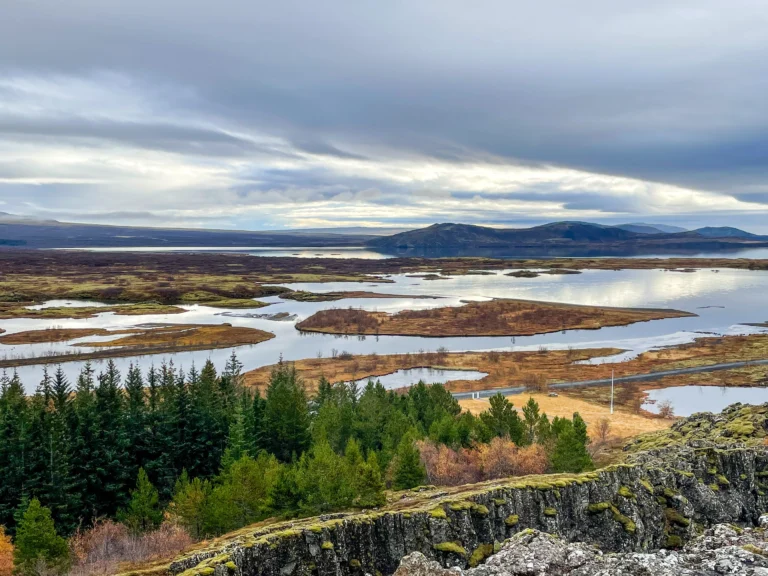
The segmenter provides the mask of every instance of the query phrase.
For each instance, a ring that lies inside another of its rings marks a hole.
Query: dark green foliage
[[[427,482],[417,442],[426,439],[455,448],[471,448],[501,436],[520,444],[542,442],[552,454],[552,467],[558,471],[580,471],[593,466],[586,451],[586,423],[575,413],[572,420],[555,418],[551,423],[532,400],[518,413],[504,396],[492,397],[489,410],[478,417],[462,410],[444,386],[419,383],[403,394],[386,390],[380,383],[371,381],[361,390],[355,385],[320,382],[318,395],[309,400],[292,364],[280,362],[272,373],[265,398],[244,388],[240,362],[233,354],[220,376],[210,362],[185,374],[169,363],[143,373],[132,365],[123,380],[111,361],[97,379],[89,363],[84,366],[73,389],[61,369],[45,373],[33,396],[26,397],[17,375],[0,377],[0,521],[13,535],[30,502],[36,502],[64,535],[101,517],[118,517],[136,534],[157,527],[166,511],[198,538],[214,536],[273,515],[286,516],[320,514],[342,509],[379,507],[386,502],[385,488],[409,489]]]
[[[269,433],[265,443],[268,451],[273,454],[281,461],[286,462],[291,461],[294,455],[299,456],[309,447],[310,440],[309,427],[309,415],[306,395],[303,384],[297,374],[295,368],[291,365],[280,362],[272,374],[266,396],[266,403],[264,409],[264,426]]]
[[[43,563],[47,569],[54,573],[63,571],[68,566],[68,549],[66,541],[57,534],[50,510],[42,506],[38,499],[32,499],[24,511],[16,531],[14,558],[14,564],[18,572],[22,574],[40,574],[39,562]]]
[[[138,472],[138,476],[135,490],[131,491],[131,497],[128,506],[118,512],[118,519],[127,526],[133,534],[140,534],[156,528],[162,521],[163,513],[160,507],[158,492],[149,480],[144,469],[140,468]]]
[[[408,433],[401,441],[397,451],[393,474],[393,487],[398,490],[413,488],[423,484],[426,479],[426,472],[422,463],[421,463],[419,451],[414,444],[414,439],[412,435]]]
[[[565,472],[576,473],[595,468],[586,447],[587,438],[586,431],[586,425],[576,412],[573,421],[556,417],[552,424],[552,432],[555,437],[555,444],[551,458],[552,466],[555,472]]]

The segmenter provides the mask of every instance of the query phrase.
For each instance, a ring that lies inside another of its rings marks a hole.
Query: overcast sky
[[[733,225],[768,234],[768,4],[763,0],[643,0],[540,0],[534,1],[374,0],[275,1],[247,0],[0,0],[0,211],[82,222],[262,229],[362,225],[417,225],[448,221],[516,226],[565,219],[612,223],[644,221],[686,225]]]

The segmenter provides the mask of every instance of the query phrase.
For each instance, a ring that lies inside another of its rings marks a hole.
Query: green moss
[[[629,499],[635,499],[636,497],[634,493],[627,487],[622,485],[619,489],[617,495]]]
[[[755,427],[751,420],[740,418],[725,425],[726,430],[736,437],[752,436],[755,432]]]
[[[506,526],[511,527],[517,525],[519,521],[519,517],[517,514],[513,514],[506,517],[505,522]]]
[[[768,477],[768,471],[760,471],[755,474],[756,477],[760,478],[764,478]]]
[[[483,505],[476,504],[471,507],[471,512],[476,515],[481,516],[486,516],[490,513],[487,507]]]
[[[743,481],[747,479],[747,475],[745,474],[740,474],[739,478]]]
[[[330,541],[324,541],[321,546],[322,549],[325,550],[333,550],[334,548],[334,546],[332,542]]]
[[[322,526],[316,524],[308,527],[307,529],[312,532],[317,534],[322,533],[323,530]]]
[[[494,498],[493,500],[494,504],[498,506],[502,506],[506,504],[508,502],[504,499],[498,498]]]
[[[210,576],[215,573],[215,569],[211,567],[206,567],[201,569],[198,573],[202,576]]]
[[[237,571],[237,567],[235,563],[232,561],[230,561],[225,564],[225,565],[229,572],[235,572]]]
[[[359,568],[361,567],[361,563],[359,560],[355,559],[350,559],[349,563],[350,567],[355,568]]]
[[[448,504],[450,509],[454,511],[461,511],[470,510],[473,506],[472,502],[466,501],[455,501]]]
[[[716,492],[720,490],[720,487],[715,483],[711,484],[710,483],[709,487],[711,490]]]
[[[634,533],[636,530],[636,524],[628,517],[622,514],[616,507],[611,505],[611,510],[614,520],[622,524],[624,529],[627,533]]]
[[[683,543],[681,537],[677,535],[668,535],[667,539],[664,547],[674,549],[682,547]]]
[[[467,551],[457,542],[443,542],[433,545],[434,549],[441,552],[450,553],[466,557]]]
[[[726,486],[730,485],[730,483],[727,478],[723,475],[718,475],[717,477],[717,481],[718,485],[722,486]]]
[[[655,497],[658,504],[663,506],[667,506],[668,503],[667,499],[661,496]]]
[[[655,493],[654,492],[653,486],[651,484],[648,480],[642,479],[644,480],[640,480],[640,484],[651,494]]]
[[[494,541],[493,547],[493,551],[494,553],[498,553],[501,549],[502,548],[502,544],[500,542],[496,541]]]
[[[590,504],[587,508],[588,512],[594,514],[599,513],[611,508],[611,504],[607,502],[598,502],[600,503]]]
[[[675,470],[675,473],[682,476],[689,478],[692,478],[696,476],[691,472],[680,470]]]
[[[665,508],[665,516],[668,522],[681,526],[686,527],[690,526],[690,520],[682,515],[673,508]]]
[[[468,561],[469,567],[475,567],[485,560],[489,556],[494,552],[494,544],[481,544],[473,551]]]
[[[707,469],[707,473],[711,475],[717,475],[718,471],[717,468],[712,467]]]
[[[751,553],[762,556],[767,556],[768,554],[766,551],[752,544],[747,544],[742,546],[742,549]]]
[[[548,517],[553,517],[557,515],[557,511],[556,509],[551,507],[548,507],[544,509],[544,515]]]
[[[663,490],[663,495],[667,498],[674,498],[679,493],[667,487],[666,486]]]
[[[447,515],[445,509],[441,507],[435,507],[429,511],[429,515],[433,518],[440,519],[447,519]]]

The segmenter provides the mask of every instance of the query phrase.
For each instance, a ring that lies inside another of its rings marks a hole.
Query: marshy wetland
[[[589,379],[693,364],[768,357],[761,323],[768,319],[763,303],[768,284],[768,265],[765,261],[719,260],[587,259],[533,261],[385,259],[381,260],[278,258],[213,254],[62,254],[56,257],[40,252],[24,261],[6,258],[0,289],[4,302],[0,306],[0,363],[7,368],[16,367],[25,382],[38,381],[44,363],[60,363],[68,376],[74,377],[87,357],[93,359],[97,371],[105,358],[114,357],[120,371],[134,362],[146,367],[172,361],[178,367],[201,366],[208,358],[221,365],[234,347],[247,372],[248,381],[258,387],[270,367],[280,359],[295,361],[309,382],[321,375],[341,381],[385,376],[388,387],[397,388],[424,377],[458,391]],[[409,330],[355,329],[336,329],[334,334],[299,331],[313,316],[350,315],[391,319],[412,316]],[[745,368],[623,386],[636,398],[658,386],[716,384],[726,376],[739,385],[760,385],[766,376],[763,367]],[[526,322],[509,319],[493,331],[466,331],[463,327],[477,311],[492,310],[491,316],[503,316],[502,306],[513,306]],[[597,401],[604,392],[584,389],[577,394]],[[432,372],[407,372],[413,369],[437,369]]]

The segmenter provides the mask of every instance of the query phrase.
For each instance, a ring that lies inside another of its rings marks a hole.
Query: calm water
[[[288,284],[293,289],[321,292],[344,290],[369,290],[399,295],[391,299],[356,299],[319,303],[296,302],[272,297],[263,300],[271,304],[257,313],[287,312],[296,315],[298,321],[322,309],[351,306],[391,312],[406,309],[462,305],[462,300],[479,300],[500,297],[611,306],[674,308],[697,313],[697,317],[654,321],[597,330],[578,330],[527,337],[477,337],[431,338],[388,336],[375,337],[339,336],[299,333],[291,322],[246,317],[252,311],[216,309],[204,306],[185,306],[186,313],[172,315],[117,316],[109,312],[90,319],[42,320],[21,319],[0,321],[0,328],[13,332],[58,326],[67,328],[100,327],[112,330],[153,322],[182,323],[222,323],[259,328],[274,333],[276,338],[257,345],[238,347],[237,353],[247,370],[276,362],[281,355],[287,360],[331,356],[336,352],[387,354],[436,350],[442,347],[450,351],[487,350],[535,350],[542,346],[553,348],[616,347],[628,350],[627,357],[655,347],[684,343],[704,334],[736,334],[762,331],[740,324],[768,320],[764,297],[768,290],[768,272],[740,270],[701,270],[694,273],[665,272],[661,270],[631,270],[617,271],[589,270],[577,275],[558,276],[544,275],[537,278],[513,278],[498,270],[490,275],[466,275],[431,281],[399,275],[387,277],[391,282],[352,283]],[[223,366],[232,349],[116,359],[122,372],[134,361],[146,368],[172,359],[175,365],[189,369],[193,363],[199,366],[209,357],[219,368]],[[16,346],[0,345],[0,358],[26,357],[71,351],[73,342]],[[34,389],[42,373],[41,366],[27,366],[18,369],[28,389]],[[62,365],[69,376],[74,377],[80,369],[81,362],[70,362]],[[437,295],[440,299],[421,299],[420,295]],[[97,371],[102,363],[94,362]]]
[[[732,388],[712,386],[703,386],[689,385],[647,391],[648,400],[642,407],[652,413],[658,413],[658,406],[660,402],[666,401],[670,402],[676,416],[688,416],[697,412],[720,412],[726,407],[737,402],[748,404],[760,404],[768,402],[768,388]]]

